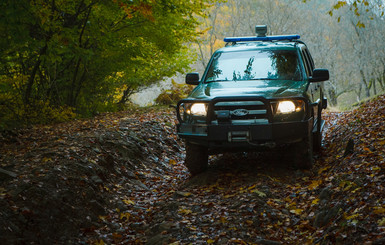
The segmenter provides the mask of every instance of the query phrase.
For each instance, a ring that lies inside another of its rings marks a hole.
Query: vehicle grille
[[[227,123],[231,122],[233,124],[264,124],[268,123],[267,104],[266,106],[264,102],[260,101],[223,101],[214,103],[214,109],[215,117],[212,123]]]

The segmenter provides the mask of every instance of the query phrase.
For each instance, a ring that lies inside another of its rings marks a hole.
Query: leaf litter
[[[172,110],[153,110],[102,115],[92,120],[77,121],[53,126],[41,126],[16,132],[12,135],[3,136],[0,156],[2,169],[10,173],[7,178],[2,179],[0,191],[1,213],[1,233],[7,241],[25,242],[38,241],[62,243],[69,242],[96,244],[381,244],[385,242],[384,158],[385,154],[385,96],[383,95],[351,111],[342,113],[326,112],[325,117],[326,123],[322,152],[315,157],[315,167],[310,171],[301,171],[291,168],[287,160],[275,152],[225,154],[210,157],[210,165],[207,171],[191,178],[183,165],[184,151],[183,144],[175,135],[175,117]],[[52,217],[63,229],[48,229],[43,223],[50,224]],[[41,197],[48,197],[46,202],[37,202]],[[354,145],[347,150],[348,142]],[[42,214],[47,211],[51,216]]]

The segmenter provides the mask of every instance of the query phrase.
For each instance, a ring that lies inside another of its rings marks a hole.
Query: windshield
[[[224,53],[219,52],[214,55],[213,60],[207,72],[205,82],[225,81],[250,80],[292,80],[297,81],[302,80],[301,70],[299,64],[297,53],[295,50],[257,50],[253,51],[228,52]]]

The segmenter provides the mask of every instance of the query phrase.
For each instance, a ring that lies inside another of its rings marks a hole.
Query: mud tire
[[[201,146],[186,142],[186,152],[185,165],[193,176],[203,172],[207,169],[208,165],[208,152],[206,147]]]
[[[313,144],[312,135],[310,132],[309,136],[302,141],[296,144],[295,145],[295,157],[294,161],[295,163],[295,167],[299,169],[310,170],[313,166]]]

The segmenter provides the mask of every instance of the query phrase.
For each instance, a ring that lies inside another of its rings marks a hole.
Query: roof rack
[[[240,37],[228,37],[224,38],[224,41],[227,42],[243,42],[262,41],[282,41],[286,40],[291,41],[300,39],[300,35],[296,34],[294,35],[285,35],[269,36],[261,37],[263,36],[258,36]]]

